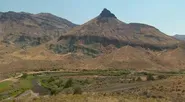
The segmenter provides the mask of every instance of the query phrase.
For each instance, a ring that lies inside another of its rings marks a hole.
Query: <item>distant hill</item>
[[[44,43],[60,36],[64,33],[65,33],[72,28],[76,26],[76,24],[74,24],[71,22],[67,20],[48,13],[30,14],[31,13],[19,12],[15,12],[9,11],[11,12],[1,12],[0,15],[0,36],[1,34],[0,40],[5,43],[14,44],[18,45],[23,46],[29,45],[34,46]]]
[[[185,40],[185,35],[181,35],[177,34],[173,36],[175,38],[179,40]]]

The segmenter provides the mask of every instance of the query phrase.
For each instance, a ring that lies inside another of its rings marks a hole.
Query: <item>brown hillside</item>
[[[116,50],[109,54],[105,54],[95,58],[86,62],[86,67],[90,68],[101,69],[159,69],[163,68],[162,66],[156,63],[152,60],[152,57],[156,55],[156,53],[152,51],[143,49],[144,48],[136,48],[129,46],[125,46],[121,48]]]

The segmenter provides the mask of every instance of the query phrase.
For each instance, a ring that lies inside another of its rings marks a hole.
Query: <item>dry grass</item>
[[[54,96],[45,97],[37,98],[34,99],[29,101],[30,102],[170,102],[168,101],[163,99],[159,99],[147,98],[137,96],[129,95],[102,95],[94,93],[95,94],[91,94],[75,95],[65,95],[61,94]],[[21,100],[18,101],[21,102]]]
[[[30,48],[27,51],[19,50],[12,53],[2,55],[2,59],[0,59],[1,64],[0,65],[0,69],[1,73],[9,72],[26,71],[31,71],[36,69],[38,70],[59,69],[67,69],[65,70],[78,69],[132,69],[141,70],[145,69],[154,70],[174,70],[184,68],[185,64],[185,57],[184,50],[179,48],[174,50],[155,52],[150,50],[146,50],[141,48],[136,48],[129,46],[125,46],[119,49],[117,49],[112,52],[107,54],[103,54],[95,58],[86,57],[85,55],[71,54],[72,53],[67,54],[63,54],[61,55],[52,53],[52,52],[46,49],[44,45],[41,45],[41,46]],[[24,52],[26,53],[21,53]]]

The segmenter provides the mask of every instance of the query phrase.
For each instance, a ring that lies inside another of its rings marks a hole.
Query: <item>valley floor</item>
[[[93,101],[100,102],[106,102],[104,101],[111,102],[183,102],[185,99],[185,76],[184,71],[176,72],[165,72],[149,71],[145,71],[139,72],[131,70],[99,70],[69,71],[68,72],[64,71],[58,71],[50,71],[30,72],[20,73],[13,77],[4,80],[0,82],[0,100],[6,102],[16,101],[19,102],[95,102]]]

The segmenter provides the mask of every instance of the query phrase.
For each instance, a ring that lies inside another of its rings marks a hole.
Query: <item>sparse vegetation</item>
[[[73,94],[82,94],[82,89],[79,87],[74,87],[74,89],[72,90],[74,90]]]
[[[47,89],[46,95],[50,94],[51,96],[48,97],[52,97],[57,96],[61,94],[71,95],[69,94],[78,95],[84,95],[81,93],[92,92],[109,92],[113,95],[115,94],[115,96],[119,95],[120,93],[114,94],[112,91],[121,89],[128,88],[128,92],[132,92],[134,94],[133,95],[137,92],[138,97],[142,97],[144,96],[150,98],[158,99],[162,99],[167,96],[159,94],[156,95],[155,92],[168,92],[177,93],[179,96],[178,92],[184,93],[183,88],[183,83],[184,82],[180,81],[180,76],[176,82],[177,83],[174,83],[172,88],[164,86],[162,83],[166,83],[167,79],[165,73],[164,75],[160,73],[159,76],[156,72],[156,75],[147,73],[148,74],[128,74],[132,72],[124,70],[82,70],[84,71],[66,72],[51,72],[37,73],[33,75],[25,74],[26,77],[22,77],[16,82],[14,82],[10,83],[9,88],[3,91],[0,92],[0,100],[5,99],[9,97],[16,97],[20,95],[24,92],[34,88],[36,83],[36,85],[42,85],[38,88],[44,87],[42,88]],[[3,94],[6,90],[9,90],[7,95]],[[39,91],[36,92],[41,92],[40,89],[35,89]],[[164,82],[161,80],[159,79],[164,79]],[[122,93],[120,94],[124,94],[124,90]],[[105,93],[106,96],[109,93]],[[152,83],[148,81],[153,81]],[[155,80],[155,78],[157,79],[159,80]],[[34,82],[33,84],[33,80],[35,80]],[[169,76],[168,81],[170,77]],[[154,83],[159,83],[157,84]]]
[[[25,73],[23,73],[22,78],[25,78],[23,79],[27,78],[28,75]]]
[[[5,90],[1,90],[0,95],[0,100],[10,97],[15,97],[19,95],[27,90],[32,89],[33,85],[32,86],[32,81],[33,77],[31,76],[29,76],[26,74],[25,73],[26,77],[21,77],[18,82],[14,82],[10,81],[0,83],[0,84],[5,83],[7,83],[6,86],[7,87],[9,88],[2,88]]]
[[[137,77],[136,81],[142,81],[141,77],[139,77],[141,76]]]
[[[71,77],[70,79],[68,79],[64,85],[63,89],[64,88],[67,88],[72,87],[73,81]]]
[[[151,81],[155,80],[152,74],[148,74],[147,77],[147,81]]]
[[[70,88],[74,89],[72,90],[74,94],[80,94],[80,91],[82,91],[80,87],[79,89],[80,86],[84,86],[88,84],[90,84],[88,80],[86,79],[81,80],[77,79],[67,78],[68,79],[63,79],[55,76],[55,77],[52,76],[48,78],[41,79],[41,82],[42,86],[50,90],[51,94],[51,95],[55,95],[59,93],[64,91],[64,93],[71,93],[70,90]]]
[[[156,78],[160,79],[164,79],[168,78],[164,75],[158,75],[158,77]]]

